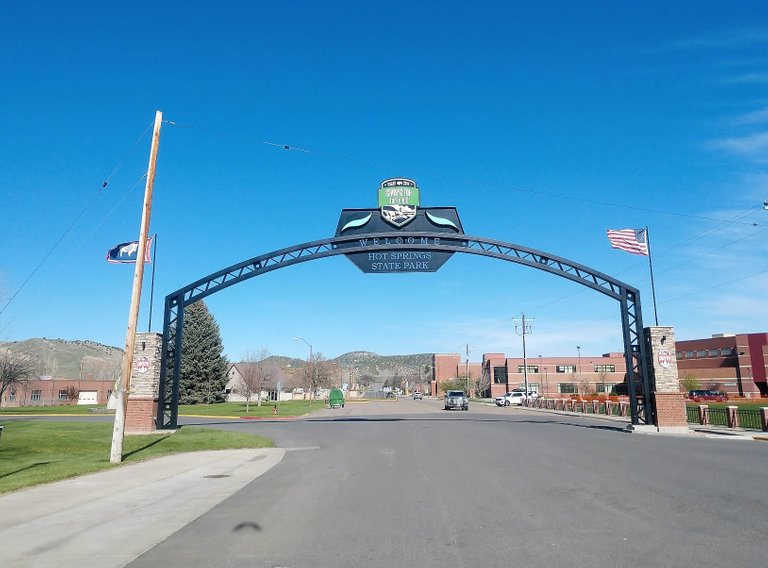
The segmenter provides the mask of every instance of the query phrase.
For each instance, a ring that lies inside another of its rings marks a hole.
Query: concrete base
[[[653,425],[640,424],[636,425],[630,423],[626,428],[626,430],[634,433],[645,434],[653,434],[658,433],[657,427]]]
[[[628,431],[640,434],[657,434],[680,435],[688,435],[693,432],[686,426],[664,426],[658,427],[654,425],[634,425],[630,424],[627,428]]]
[[[173,434],[177,432],[177,430],[164,430],[166,429],[160,430],[154,429],[152,430],[146,430],[126,431],[125,435],[137,436],[146,435],[168,435]]]

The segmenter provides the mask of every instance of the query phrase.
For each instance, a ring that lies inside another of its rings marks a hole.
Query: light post
[[[531,334],[531,325],[526,323],[526,318],[523,312],[522,317],[522,321],[521,326],[515,325],[515,330],[518,335],[522,336],[523,356],[523,369],[524,377],[525,399],[526,406],[528,406],[529,389],[528,382],[526,347],[525,336]]]
[[[308,375],[309,379],[309,386],[310,394],[309,403],[311,406],[312,398],[312,387],[313,389],[312,373],[314,369],[313,354],[313,347],[308,341],[301,337],[294,337],[293,340],[299,340],[303,342],[308,346],[310,351],[309,360],[309,364],[310,366]]]
[[[538,355],[539,359],[539,365],[538,369],[539,373],[539,381],[540,385],[539,387],[542,392],[543,392],[542,369],[542,355],[540,354]],[[538,394],[540,395],[543,393]]]
[[[469,355],[470,351],[474,349],[474,347],[470,347],[467,342],[464,346],[466,350],[465,361],[465,378],[467,386],[467,398],[471,397],[471,384],[469,372]]]
[[[577,388],[577,389],[581,387],[581,356],[580,351],[581,347],[577,345],[578,358],[577,367],[577,376],[579,384]]]

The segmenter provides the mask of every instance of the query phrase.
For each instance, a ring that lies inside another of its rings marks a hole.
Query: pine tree
[[[218,324],[203,301],[199,301],[187,307],[184,311],[179,391],[179,403],[185,404],[224,402],[228,363],[223,353],[223,347]]]

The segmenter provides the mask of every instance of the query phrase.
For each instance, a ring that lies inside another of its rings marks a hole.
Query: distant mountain
[[[418,375],[419,367],[426,374],[424,367],[432,364],[432,354],[388,355],[384,356],[368,351],[354,351],[346,353],[328,361],[344,369],[352,369],[356,371],[357,376],[365,374],[377,377],[385,377],[392,376],[396,373],[402,376],[411,375]],[[265,360],[284,368],[300,368],[306,365],[306,360],[277,355],[272,355]]]
[[[427,353],[403,355],[380,355],[366,351],[353,351],[342,355],[332,360],[335,363],[344,368],[355,368],[359,374],[369,374],[373,376],[391,376],[396,372],[401,375],[418,375],[420,367],[424,372],[424,367],[432,364],[432,354]]]
[[[71,340],[40,338],[33,338],[28,340],[12,342],[0,342],[0,349],[26,354],[37,363],[38,371],[37,376],[51,376],[56,378],[114,380],[119,377],[122,363],[123,349],[87,340]]]
[[[71,340],[40,338],[14,342],[0,342],[0,348],[27,354],[38,363],[38,376],[52,376],[57,378],[114,380],[120,376],[123,353],[123,349],[87,340]],[[351,351],[328,361],[346,370],[353,370],[357,376],[366,375],[386,378],[397,374],[401,376],[418,376],[420,368],[426,377],[425,367],[432,364],[432,354],[382,355],[367,351]],[[266,359],[284,369],[295,369],[302,368],[307,360],[278,355],[273,355]]]

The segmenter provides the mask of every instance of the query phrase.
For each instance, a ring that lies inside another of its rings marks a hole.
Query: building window
[[[529,391],[534,392],[539,392],[539,383],[535,383],[529,381],[528,386]],[[519,388],[524,390],[525,388],[525,384],[524,382],[519,384]]]
[[[698,350],[697,353],[697,357],[706,357],[707,355],[707,350]]]
[[[42,391],[40,390],[32,390],[31,395],[31,401],[40,401],[41,399]]]
[[[611,388],[612,384],[604,383],[599,382],[595,384],[595,392],[600,393],[610,393]]]
[[[60,401],[67,401],[68,399],[67,391],[65,390],[59,390],[59,395],[58,397]]]
[[[539,370],[538,366],[528,365],[527,368],[527,372],[530,373],[537,373],[540,371]],[[524,371],[524,366],[522,365],[518,365],[518,370],[517,372],[522,374]]]
[[[495,384],[507,384],[507,374],[506,367],[493,367],[493,378]]]
[[[556,372],[559,373],[575,373],[576,371],[576,366],[574,365],[557,365],[556,368]]]
[[[720,350],[720,355],[723,356],[732,356],[736,354],[735,349],[736,348],[724,348]]]
[[[598,373],[603,372],[611,372],[611,373],[615,372],[615,365],[595,365],[594,368],[594,372]]]
[[[559,383],[558,386],[559,393],[564,394],[572,394],[576,393],[576,385],[572,383]]]
[[[694,356],[694,352],[692,351],[686,351],[685,353],[685,357],[688,358],[693,358]]]
[[[676,359],[678,359],[678,360],[683,358],[683,352],[676,352]]]
[[[9,400],[10,402],[14,402],[16,399],[16,392],[15,390],[11,390],[9,394]]]
[[[711,349],[708,354],[712,357],[716,357],[720,355],[720,350],[718,349]]]

